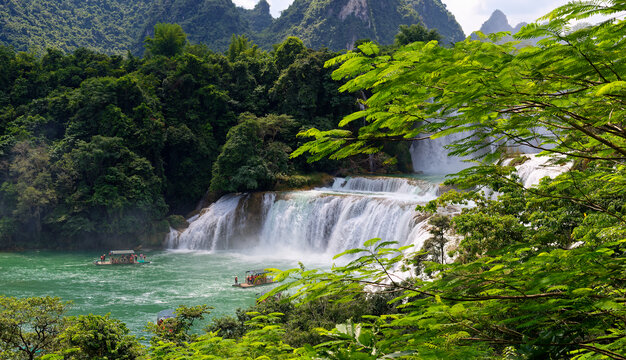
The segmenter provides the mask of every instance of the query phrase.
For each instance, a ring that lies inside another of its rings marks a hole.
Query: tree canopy
[[[181,26],[177,24],[173,24],[157,23],[154,28],[154,38],[146,38],[145,43],[146,48],[152,55],[161,55],[169,57],[182,53],[182,51],[187,42],[187,37]]]

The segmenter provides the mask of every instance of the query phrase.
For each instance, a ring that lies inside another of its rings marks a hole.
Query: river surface
[[[141,337],[150,335],[143,330],[148,322],[155,322],[158,311],[184,305],[190,306],[204,304],[214,307],[210,316],[234,315],[237,308],[246,308],[254,303],[258,293],[268,290],[269,286],[246,289],[231,287],[235,275],[242,279],[246,270],[272,267],[284,269],[298,267],[297,261],[278,257],[260,257],[255,254],[246,255],[234,252],[188,252],[166,251],[146,253],[152,263],[144,265],[110,266],[96,266],[91,263],[101,254],[90,252],[72,252],[68,253],[44,251],[15,253],[0,253],[0,295],[19,297],[54,296],[72,302],[68,315],[90,314],[104,315],[110,313],[112,317],[123,321],[134,335]],[[322,259],[308,263],[314,267],[319,267],[329,263]]]
[[[102,315],[109,314],[125,323],[132,333],[140,337],[150,335],[144,331],[147,322],[154,322],[159,311],[183,305],[191,306],[205,304],[213,307],[211,317],[235,314],[235,310],[253,305],[260,292],[268,291],[269,286],[246,289],[232,287],[235,275],[244,280],[246,270],[269,268],[289,269],[297,267],[300,260],[308,268],[328,269],[333,262],[332,256],[350,248],[361,246],[365,240],[375,237],[397,241],[401,245],[413,244],[419,248],[423,239],[429,236],[426,230],[426,219],[416,217],[415,205],[435,198],[438,190],[437,181],[409,178],[354,177],[335,179],[332,186],[318,189],[277,193],[239,194],[224,197],[190,221],[190,225],[182,234],[173,229],[166,246],[172,250],[146,253],[151,263],[144,265],[96,266],[92,263],[102,254],[95,252],[64,252],[38,251],[0,254],[0,295],[19,297],[52,296],[71,302],[68,315],[90,314]]]

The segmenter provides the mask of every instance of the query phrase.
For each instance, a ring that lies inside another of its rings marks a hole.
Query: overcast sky
[[[520,22],[530,22],[543,15],[556,7],[564,4],[568,2],[567,0],[442,0],[443,3],[447,5],[448,10],[453,14],[462,27],[466,35],[479,29],[482,23],[486,21],[494,10],[499,9],[506,14],[510,24],[514,26]],[[294,0],[268,0],[271,12],[274,17],[278,17],[281,11],[287,8]],[[235,4],[247,8],[252,8],[259,0],[233,0]]]

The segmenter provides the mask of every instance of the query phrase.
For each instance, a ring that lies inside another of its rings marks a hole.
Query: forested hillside
[[[249,11],[236,7],[231,0],[181,0],[177,1],[171,0],[159,0],[152,5],[147,13],[139,36],[134,38],[135,43],[133,50],[137,53],[141,53],[143,46],[143,39],[147,36],[151,36],[154,26],[158,23],[178,23],[188,35],[190,41],[195,44],[203,44],[215,51],[222,51],[226,50],[233,34],[250,36],[254,32],[242,15]],[[269,8],[267,14],[269,17]]]
[[[216,196],[226,192],[272,189],[276,186],[305,185],[306,179],[291,176],[321,169],[335,171],[338,164],[308,165],[304,159],[288,160],[288,154],[299,145],[296,132],[312,127],[331,128],[356,106],[355,98],[348,94],[340,94],[324,63],[337,54],[308,49],[297,38],[289,38],[272,53],[261,51],[244,37],[234,38],[226,55],[214,53],[201,46],[186,46],[184,31],[177,25],[161,24],[148,44],[149,58],[110,56],[81,48],[69,54],[50,49],[40,58],[0,46],[0,248],[31,247],[82,247],[114,245],[120,241],[153,240],[157,246],[168,228],[167,214],[188,214],[211,187]]]
[[[260,0],[253,10],[236,7],[231,0],[158,0],[105,1],[43,0],[34,2],[23,0],[11,0],[0,3],[0,44],[13,47],[16,51],[30,51],[42,55],[48,48],[71,51],[81,47],[109,54],[123,54],[130,49],[135,55],[143,54],[143,42],[146,36],[151,36],[156,23],[179,23],[193,44],[206,44],[212,51],[226,51],[232,35],[246,35],[262,48],[268,50],[289,36],[297,36],[309,47],[316,49],[327,47],[336,51],[352,47],[354,41],[367,38],[386,45],[391,44],[400,25],[422,24],[431,29],[437,29],[447,43],[459,41],[464,38],[461,28],[439,0],[386,0],[382,1],[362,0],[305,1],[297,0],[275,20],[270,15],[268,2]]]
[[[154,7],[155,2],[147,0],[118,0],[102,1],[59,0],[49,1],[9,0],[0,2],[0,44],[10,46],[19,51],[29,51],[42,54],[49,48],[65,51],[72,51],[80,47],[85,47],[93,50],[110,54],[124,54],[140,36],[149,10]]]

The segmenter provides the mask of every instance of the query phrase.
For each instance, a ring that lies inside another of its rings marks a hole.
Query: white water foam
[[[349,177],[347,178],[335,178],[330,190],[340,192],[376,193],[410,194],[419,198],[420,201],[429,201],[437,197],[438,185],[417,179],[407,178],[373,177]]]
[[[573,164],[572,162],[561,165],[553,165],[554,157],[544,156],[538,156],[535,154],[522,154],[530,159],[520,165],[516,165],[515,167],[524,187],[529,188],[538,184],[545,176],[553,179],[559,175],[570,170]],[[508,159],[503,162],[503,166],[509,164],[512,159]]]
[[[228,243],[236,229],[236,211],[242,196],[240,195],[225,195],[208,208],[179,235],[171,248],[178,249],[201,250],[214,250],[218,248],[218,244],[228,248]]]
[[[285,198],[275,202],[269,212],[260,236],[260,247],[270,249],[279,249],[286,252],[310,252],[335,254],[351,248],[358,247],[371,238],[380,238],[386,241],[397,241],[404,245],[411,242],[409,236],[416,225],[415,219],[415,203],[411,201],[402,202],[396,199],[351,195],[335,195],[314,191],[289,193]]]

